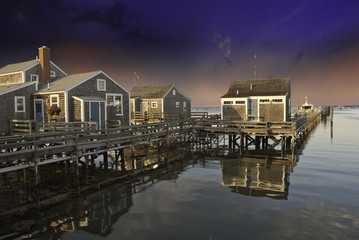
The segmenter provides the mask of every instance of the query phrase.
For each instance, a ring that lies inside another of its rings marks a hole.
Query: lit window
[[[173,90],[173,95],[176,95],[176,90]]]
[[[245,101],[237,101],[234,103],[239,104],[245,104]]]
[[[100,91],[106,91],[106,80],[102,79],[97,79],[97,90]]]
[[[115,108],[116,115],[121,115],[123,114],[122,109],[123,109],[122,100],[122,95],[120,94],[107,94],[106,101],[107,99],[107,106],[114,106]]]
[[[179,108],[180,104],[179,102],[176,102],[176,108]]]
[[[55,106],[59,107],[59,95],[57,94],[53,94],[55,95],[50,95],[50,106],[52,106],[57,105]]]
[[[33,74],[30,75],[30,80],[33,81],[38,81],[39,79],[39,75]]]
[[[118,96],[114,96],[115,101],[114,102],[117,115],[118,114],[122,114],[122,95],[116,95]]]
[[[157,102],[152,102],[152,108],[157,108]]]
[[[233,101],[224,101],[223,103],[226,105],[231,104],[233,104]]]
[[[54,71],[50,71],[50,77],[56,77],[56,72]]]
[[[23,96],[15,96],[15,112],[25,112],[25,97]]]
[[[114,105],[113,96],[114,95],[107,95],[107,105],[112,106]]]

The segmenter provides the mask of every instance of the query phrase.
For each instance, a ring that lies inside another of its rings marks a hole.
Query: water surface
[[[348,110],[336,110],[334,114],[333,139],[329,122],[321,122],[309,137],[294,168],[283,162],[274,162],[267,164],[261,159],[236,158],[226,159],[205,158],[180,167],[178,171],[152,181],[147,181],[134,187],[130,185],[114,185],[93,193],[83,195],[56,207],[42,210],[44,216],[54,215],[51,221],[39,225],[38,233],[32,235],[39,239],[59,238],[64,239],[359,239],[359,233],[359,147],[358,108]],[[37,217],[37,221],[41,221],[41,217]]]

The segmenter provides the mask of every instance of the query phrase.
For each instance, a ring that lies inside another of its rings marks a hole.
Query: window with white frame
[[[176,90],[173,90],[173,95],[176,95]]]
[[[270,102],[270,100],[268,99],[260,99],[261,104],[262,103],[266,102]]]
[[[39,75],[33,74],[30,75],[30,80],[33,81],[39,81]]]
[[[59,106],[59,95],[57,94],[53,94],[51,95],[50,96],[50,106],[55,106],[55,104],[58,108]]]
[[[56,72],[54,71],[50,71],[50,77],[56,77]]]
[[[15,112],[25,112],[26,108],[25,110],[25,97],[23,96],[15,96]]]
[[[157,108],[157,102],[152,102],[152,108]]]
[[[102,79],[97,79],[97,90],[100,91],[106,91],[106,80]]]
[[[233,104],[233,101],[224,101],[223,104],[227,105],[232,104]]]
[[[274,99],[271,101],[276,102],[282,102],[282,99]]]
[[[123,113],[123,107],[122,94],[106,94],[107,106],[111,106],[115,107],[116,116],[117,115],[122,115]]]
[[[187,111],[186,102],[183,102],[183,111]]]
[[[235,103],[241,105],[245,104],[245,101],[235,101]]]
[[[180,104],[179,102],[176,102],[176,108],[179,108]]]

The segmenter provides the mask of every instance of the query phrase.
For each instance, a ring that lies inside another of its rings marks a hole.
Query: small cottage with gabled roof
[[[42,102],[43,108],[47,109],[52,106],[55,105],[64,110],[59,115],[59,121],[71,122],[82,121],[91,121],[96,122],[100,128],[105,128],[107,120],[119,120],[124,125],[128,125],[130,120],[129,117],[129,92],[127,91],[115,81],[102,71],[95,71],[86,73],[69,75],[50,81],[39,86],[39,90],[34,95],[35,107],[37,102]],[[44,110],[35,108],[35,112],[40,112]],[[45,114],[45,121],[49,120]],[[41,108],[40,104],[37,105]]]
[[[145,113],[151,116],[161,116],[165,119],[165,115],[172,114],[176,115],[179,118],[189,118],[191,115],[191,99],[186,96],[181,92],[180,92],[175,84],[158,84],[160,85],[155,85],[135,86],[131,91],[131,100],[130,105],[132,116],[134,116],[134,113]]]
[[[50,61],[50,49],[44,46],[39,49],[39,57],[34,60],[8,65],[0,69],[0,94],[1,98],[0,113],[0,135],[9,134],[9,122],[13,119],[27,120],[34,119],[40,122],[47,122],[50,120],[46,112],[49,107],[56,106],[61,110],[57,120],[66,122],[77,121],[93,121],[97,122],[100,129],[106,127],[107,120],[111,120],[122,123],[120,125],[128,125],[130,121],[129,96],[129,92],[102,71],[98,71],[72,75],[68,75],[62,70]]]
[[[277,79],[265,79],[243,80],[238,80],[232,82],[227,93],[221,97],[221,112],[223,120],[252,121],[257,121],[268,122],[266,121],[277,122],[290,121],[291,117],[291,104],[290,99],[291,93],[290,80],[286,78],[279,78]]]

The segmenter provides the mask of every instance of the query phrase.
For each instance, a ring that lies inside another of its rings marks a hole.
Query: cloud
[[[107,6],[103,5],[95,8],[86,10],[79,13],[79,14],[72,18],[72,22],[74,23],[91,22],[95,22],[101,25],[106,26],[114,30],[122,29],[125,25],[125,17],[129,16],[126,5],[121,2],[117,2],[113,5]]]
[[[213,41],[217,43],[217,47],[223,51],[224,53],[224,58],[225,62],[229,65],[233,65],[233,63],[231,57],[231,39],[227,37],[228,38],[222,38],[222,37],[219,33],[215,33],[215,36]]]

